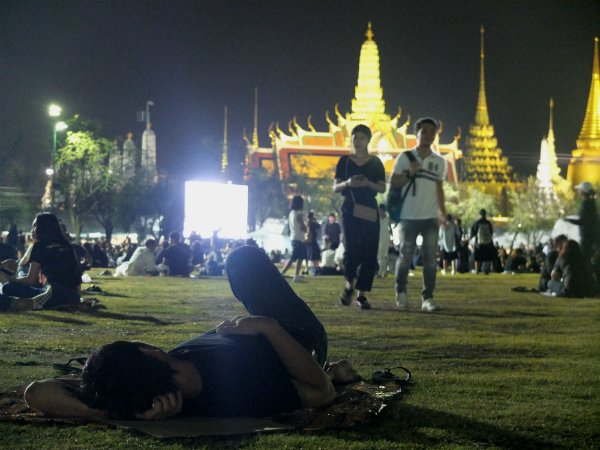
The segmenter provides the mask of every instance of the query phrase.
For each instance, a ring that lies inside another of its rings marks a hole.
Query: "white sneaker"
[[[442,269],[441,272],[441,274],[445,276],[446,274],[446,270]]]
[[[477,275],[478,273],[478,271],[476,270],[472,270],[471,272],[472,274]]]
[[[303,278],[299,276],[297,278],[295,275],[292,281],[294,284],[298,284],[307,283],[307,281]]]
[[[47,301],[51,298],[52,294],[52,286],[48,285],[44,292],[36,296],[32,297],[32,298],[34,305],[33,309],[36,310],[41,310]]]
[[[451,273],[451,275],[455,275],[456,271],[455,273],[455,270],[452,270]]]
[[[406,292],[402,292],[400,293],[396,292],[396,301],[397,307],[401,309],[408,310],[409,306],[408,297]]]
[[[436,305],[433,299],[427,299],[422,301],[422,310],[427,312],[438,311],[441,309],[439,305]]]

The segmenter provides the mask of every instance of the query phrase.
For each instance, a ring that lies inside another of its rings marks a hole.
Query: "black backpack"
[[[415,176],[414,176],[409,180],[408,184],[401,188],[390,188],[390,191],[388,195],[387,202],[388,215],[393,222],[399,223],[400,221],[401,212],[403,203],[412,185],[413,195],[414,196],[416,192]],[[406,154],[411,164],[417,160],[412,153],[412,151],[407,151]],[[406,188],[403,196],[402,194],[402,188]]]

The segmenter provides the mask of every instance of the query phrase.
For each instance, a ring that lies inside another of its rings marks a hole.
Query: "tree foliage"
[[[65,146],[57,150],[57,172],[54,176],[55,184],[55,191],[60,191],[64,196],[64,207],[69,213],[77,241],[80,240],[81,231],[87,219],[97,206],[99,195],[108,190],[110,186],[111,179],[107,163],[107,159],[112,146],[111,142],[103,138],[95,138],[91,131],[68,131]]]

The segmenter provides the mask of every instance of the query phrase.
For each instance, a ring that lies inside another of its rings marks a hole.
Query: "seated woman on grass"
[[[569,240],[564,242],[563,246],[556,261],[551,273],[551,279],[547,282],[548,292],[560,297],[570,297],[575,298],[592,297],[595,292],[595,282],[590,269],[588,261],[584,259],[582,253],[580,245],[575,240]]]
[[[80,295],[81,275],[78,262],[73,248],[65,236],[56,216],[48,213],[37,214],[32,226],[32,234],[35,241],[29,258],[30,266],[28,274],[23,277],[8,276],[8,281],[2,287],[0,297],[0,311],[18,311],[47,309],[67,304],[80,303]],[[45,285],[40,284],[41,275],[45,280]]]
[[[251,315],[223,321],[217,328],[180,344],[168,352],[147,343],[118,341],[95,349],[84,366],[81,380],[49,379],[32,383],[24,394],[29,406],[52,416],[64,417],[160,420],[179,414],[198,416],[229,417],[241,416],[264,417],[302,408],[325,406],[333,402],[335,391],[331,382],[348,382],[356,379],[357,375],[348,362],[326,363],[327,335],[322,325],[303,300],[298,297],[263,251],[251,246],[242,246],[231,252],[227,258],[226,271],[234,296],[242,302]]]

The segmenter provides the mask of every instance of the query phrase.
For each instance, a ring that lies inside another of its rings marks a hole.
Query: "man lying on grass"
[[[327,335],[322,325],[309,308],[296,294],[263,252],[251,246],[244,246],[232,251],[227,259],[226,271],[233,293],[244,305],[251,315],[224,321],[215,329],[180,344],[168,352],[147,343],[118,341],[95,349],[84,366],[81,380],[49,379],[32,383],[24,394],[29,406],[52,416],[66,417],[159,420],[179,414],[222,417],[243,416],[263,417],[307,407],[320,407],[332,403],[335,393],[332,382],[344,383],[357,379],[357,374],[348,362],[326,363]]]

